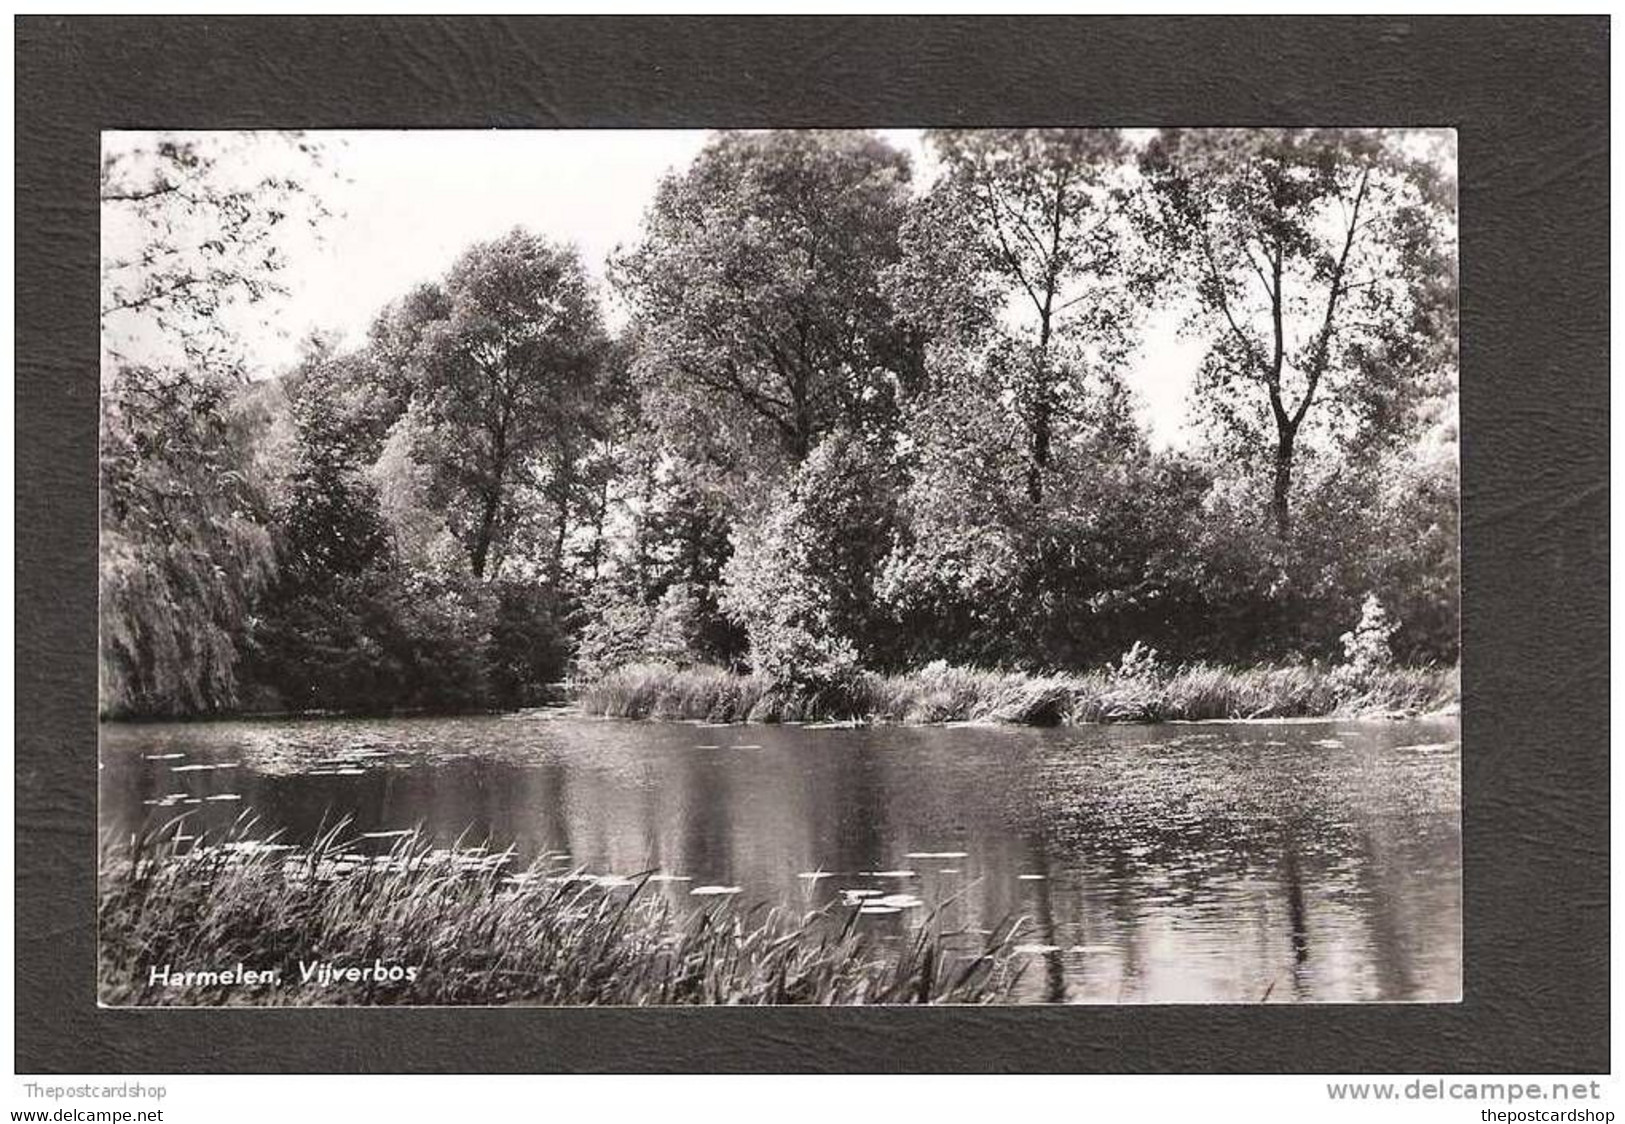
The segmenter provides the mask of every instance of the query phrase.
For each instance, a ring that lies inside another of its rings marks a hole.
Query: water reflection
[[[438,838],[517,846],[521,859],[554,852],[597,874],[658,870],[693,881],[660,882],[658,890],[683,899],[701,885],[742,886],[742,899],[809,904],[890,899],[862,922],[900,938],[936,904],[943,924],[982,932],[1019,917],[1028,960],[1021,997],[1034,1002],[1455,1000],[1460,994],[1459,756],[1455,721],[1118,727],[1053,730],[989,728],[843,729],[732,727],[602,721],[541,714],[502,718],[292,721],[103,727],[102,819],[117,834],[186,814],[188,832],[223,829],[246,808],[296,841],[347,815],[358,832],[423,827]]]

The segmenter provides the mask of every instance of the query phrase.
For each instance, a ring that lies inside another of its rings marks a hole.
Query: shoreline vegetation
[[[1459,713],[1460,677],[1459,667],[1401,667],[1355,672],[1347,666],[1287,665],[1235,668],[1201,663],[1125,674],[1120,666],[1092,672],[1043,674],[938,664],[894,674],[861,673],[848,685],[781,685],[760,675],[710,666],[680,668],[659,663],[622,666],[588,683],[556,685],[543,708],[573,706],[588,716],[624,719],[774,724],[816,722],[875,725],[1009,724],[1044,725],[1315,719],[1411,718]],[[409,708],[377,710],[240,711],[171,716],[100,715],[100,722],[260,721],[479,716],[515,713],[515,708],[438,709]]]
[[[1298,718],[1365,718],[1448,713],[1460,705],[1459,667],[1355,669],[1349,666],[1267,666],[1239,669],[1199,663],[1169,669],[1130,655],[1119,665],[1097,672],[1044,675],[933,664],[917,671],[886,675],[862,672],[845,685],[798,687],[720,668],[639,664],[618,669],[581,688],[578,701],[583,713],[618,718],[759,722],[853,721],[880,724],[1000,723],[1034,725]]]
[[[404,834],[383,851],[369,854],[344,825],[324,831],[308,847],[250,838],[254,820],[246,815],[218,841],[175,836],[176,824],[122,843],[104,843],[99,868],[99,992],[103,1005],[498,1005],[983,1004],[1006,1000],[1021,975],[1016,953],[1019,919],[990,932],[945,931],[933,909],[917,932],[884,942],[868,931],[859,901],[806,910],[738,904],[736,887],[690,888],[695,905],[686,910],[653,887],[659,875],[597,876],[567,869],[556,855],[520,867],[509,853],[468,846],[437,848],[416,833]]]
[[[1238,669],[1199,663],[1153,677],[1126,678],[1111,671],[1051,674],[946,666],[890,674],[864,673],[848,686],[779,686],[760,675],[707,666],[680,668],[656,663],[623,666],[589,683],[560,686],[542,709],[573,706],[588,716],[623,719],[775,724],[817,722],[869,725],[1017,724],[1034,726],[1166,722],[1413,718],[1459,714],[1459,667],[1390,668],[1358,678],[1336,667],[1280,665]],[[168,716],[100,714],[99,721],[126,723],[472,717],[507,714],[534,708],[466,709],[411,708],[376,710],[241,711]]]

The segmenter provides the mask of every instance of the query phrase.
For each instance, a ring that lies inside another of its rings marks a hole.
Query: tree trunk
[[[1052,417],[1053,411],[1047,398],[1047,388],[1040,388],[1038,400],[1034,403],[1031,448],[1031,459],[1029,464],[1027,486],[1029,499],[1036,506],[1042,503],[1044,491],[1044,477],[1051,459]]]
[[[607,499],[610,478],[607,471],[599,487],[598,503],[595,510],[591,555],[591,583],[596,586],[599,577],[603,553],[604,530],[607,517]]]
[[[1281,431],[1278,435],[1274,467],[1273,490],[1271,508],[1277,540],[1283,544],[1287,543],[1290,532],[1290,498],[1295,438],[1295,431]]]
[[[500,505],[501,494],[498,488],[486,492],[483,500],[481,518],[471,553],[471,562],[473,573],[476,579],[483,579],[494,534],[497,513]]]
[[[568,531],[568,499],[560,499],[557,527],[552,547],[552,555],[550,563],[550,581],[556,590],[563,585],[564,549]]]
[[[813,446],[813,426],[805,378],[799,377],[790,386],[792,402],[791,433],[791,452],[794,462],[798,465],[806,459]]]
[[[476,579],[484,579],[505,488],[504,486],[508,453],[508,425],[510,420],[511,400],[510,396],[502,402],[501,411],[492,436],[493,455],[491,461],[493,469],[490,480],[484,485],[480,523],[471,557],[473,573]]]
[[[1040,330],[1032,411],[1031,456],[1028,471],[1028,497],[1035,507],[1041,504],[1044,491],[1044,477],[1050,464],[1054,406],[1051,395],[1051,376],[1049,356],[1052,327],[1052,309],[1055,290],[1053,279],[1040,309]]]

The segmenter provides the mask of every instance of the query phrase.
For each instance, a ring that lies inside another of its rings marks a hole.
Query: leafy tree
[[[315,356],[296,375],[292,410],[297,438],[285,494],[272,519],[278,545],[277,579],[257,602],[249,630],[249,679],[265,705],[303,709],[382,710],[427,706],[452,709],[534,703],[562,670],[566,649],[558,602],[551,591],[526,582],[473,580],[456,545],[446,560],[411,538],[417,513],[399,510],[418,497],[401,498],[391,449],[409,428],[397,422],[380,442],[374,409],[355,410],[356,404],[376,404],[355,386],[370,379],[366,356]],[[386,519],[378,484],[392,486],[390,519]]]
[[[298,133],[183,134],[109,135],[100,170],[102,238],[101,311],[104,369],[128,367],[177,379],[224,371],[240,373],[243,361],[236,318],[286,292],[279,279],[290,245],[327,215],[312,182],[322,175],[320,143]]]
[[[230,707],[238,701],[237,640],[248,619],[250,603],[274,572],[271,541],[259,517],[260,500],[246,455],[246,428],[216,387],[162,383],[138,374],[116,380],[103,392],[101,428],[101,538],[100,543],[101,707],[111,714],[159,715],[204,712]]]
[[[616,668],[635,663],[658,663],[681,667],[715,661],[715,646],[711,635],[718,612],[714,588],[680,581],[669,586],[652,604],[613,584],[606,583],[588,603],[589,613],[575,652],[575,674],[585,679],[597,678]]]
[[[626,663],[654,661],[676,664],[736,662],[745,647],[739,628],[723,614],[718,602],[724,567],[733,552],[730,537],[735,508],[721,482],[724,469],[662,449],[650,434],[623,449],[622,473],[604,507],[614,509],[615,529],[593,572],[595,576],[584,604],[584,622],[577,655],[577,674],[589,678]]]
[[[838,433],[826,437],[792,476],[735,529],[735,550],[725,569],[721,607],[748,635],[752,666],[782,683],[800,687],[840,686],[850,681],[861,663],[883,663],[887,636],[873,582],[892,540],[894,490],[885,479],[888,467],[884,454],[849,434]]]
[[[494,601],[487,659],[487,694],[481,701],[486,705],[503,706],[534,705],[547,700],[549,687],[563,678],[571,655],[571,640],[567,628],[566,611],[568,607],[555,588],[522,581],[500,581],[491,586]]]
[[[400,670],[389,665],[389,611],[382,607],[394,558],[374,489],[361,468],[367,461],[356,445],[366,437],[345,413],[343,396],[333,391],[343,383],[345,369],[320,352],[311,355],[297,374],[291,410],[296,439],[282,501],[270,516],[277,546],[277,578],[257,601],[248,636],[251,680],[276,690],[275,705],[364,707],[378,699],[383,681]]]
[[[1140,164],[1148,186],[1139,218],[1167,273],[1182,282],[1192,301],[1192,322],[1213,340],[1197,390],[1213,421],[1240,456],[1266,456],[1272,480],[1269,509],[1278,541],[1286,542],[1291,529],[1293,477],[1302,445],[1315,428],[1326,441],[1344,440],[1359,421],[1398,416],[1393,404],[1428,387],[1441,359],[1431,340],[1440,326],[1438,278],[1453,273],[1453,232],[1448,188],[1431,162],[1410,156],[1388,135],[1367,130],[1166,130],[1147,146]]]
[[[518,232],[468,251],[441,285],[420,287],[378,318],[366,347],[343,355],[317,341],[307,362],[283,380],[292,398],[297,439],[284,502],[275,513],[282,575],[264,600],[254,633],[254,671],[285,705],[377,709],[513,705],[538,701],[564,670],[574,595],[563,587],[562,549],[599,426],[586,409],[591,390],[600,385],[608,346],[595,299],[573,252]]]
[[[1013,314],[994,322],[1004,337],[998,361],[988,369],[1004,376],[1006,393],[1024,421],[1026,495],[1038,505],[1071,395],[1093,372],[1115,369],[1126,349],[1132,307],[1120,275],[1125,146],[1119,131],[1092,129],[980,129],[939,131],[930,135],[945,170],[935,192],[953,200],[934,214],[947,225],[968,224],[968,236],[960,235],[961,256],[936,272],[950,276],[967,268],[981,271],[990,282],[976,288],[960,282],[961,299],[1014,302]]]
[[[394,355],[405,362],[414,397],[423,405],[422,426],[434,436],[420,442],[413,453],[433,467],[437,501],[445,509],[449,529],[467,553],[470,570],[479,579],[498,572],[525,520],[523,493],[547,474],[546,457],[557,458],[583,432],[584,407],[604,363],[608,342],[595,292],[573,249],[560,247],[518,229],[501,239],[474,246],[460,258],[440,285],[414,294],[394,310],[375,334],[382,356]]]
[[[372,450],[357,447],[365,438],[344,414],[342,397],[333,393],[334,373],[318,360],[317,369],[308,376],[292,407],[299,442],[288,484],[288,499],[276,521],[280,542],[280,575],[283,582],[301,586],[319,583],[336,574],[356,574],[390,562],[390,544],[372,483],[363,472]]]
[[[1139,538],[1110,539],[1144,529],[1134,516],[1149,478],[1144,445],[1120,379],[1136,318],[1122,257],[1129,176],[1124,140],[1115,130],[943,130],[929,135],[943,172],[905,230],[898,302],[904,316],[925,329],[928,379],[905,413],[905,460],[910,471],[899,532],[880,587],[888,606],[902,618],[912,661],[948,655],[963,661],[1038,663],[1078,660],[1104,646],[1112,623],[1100,608],[1116,578],[1140,584],[1132,564],[1145,560]]]
[[[231,313],[250,309],[278,293],[285,230],[319,219],[322,210],[309,186],[317,171],[317,147],[297,135],[256,139],[167,136],[110,139],[101,167],[102,272],[101,519],[101,706],[109,713],[171,714],[223,709],[238,702],[237,647],[254,598],[273,574],[273,551],[263,525],[266,516],[265,469],[255,444],[256,403],[243,408],[241,350]],[[241,160],[245,147],[259,155]]]
[[[901,389],[919,374],[918,342],[900,328],[886,295],[886,272],[899,261],[899,232],[909,205],[907,157],[869,134],[849,132],[720,133],[684,172],[664,180],[645,219],[643,242],[616,262],[616,276],[634,311],[639,348],[636,362],[654,424],[667,433],[701,434],[749,464],[797,463],[837,424],[860,432],[888,422]]]
[[[279,264],[312,214],[316,149],[297,135],[247,144],[181,136],[110,149],[104,172],[103,691],[107,711],[161,715],[260,706],[379,710],[530,705],[566,672],[591,677],[631,661],[749,666],[797,692],[840,694],[861,672],[940,662],[1109,669],[1128,695],[1178,660],[1343,659],[1338,633],[1353,627],[1373,660],[1454,660],[1459,642],[1452,189],[1415,137],[1350,130],[1168,130],[1142,146],[1109,129],[935,131],[932,184],[914,193],[908,158],[872,135],[849,132],[722,133],[657,191],[638,244],[610,265],[631,317],[615,339],[576,252],[520,230],[470,248],[439,281],[413,289],[379,315],[364,346],[347,352],[318,335],[286,376],[248,385],[237,326],[279,294]],[[1204,427],[1190,448],[1154,451],[1123,378],[1145,300],[1161,295],[1210,346],[1194,392]]]
[[[1452,420],[1427,431],[1415,445],[1392,458],[1382,500],[1377,509],[1388,534],[1371,583],[1393,610],[1398,627],[1393,639],[1396,654],[1406,662],[1458,661],[1460,653],[1460,454],[1454,431],[1454,400],[1447,402]]]
[[[1076,414],[1046,481],[1042,517],[1037,517],[1026,488],[1030,463],[1019,421],[998,415],[977,397],[941,395],[922,402],[907,428],[918,444],[899,505],[898,529],[877,585],[882,598],[900,622],[898,663],[915,664],[942,657],[977,664],[1013,664],[1031,667],[1077,666],[1120,653],[1137,639],[1159,644],[1189,642],[1191,589],[1182,578],[1207,475],[1177,458],[1152,455],[1121,394],[1090,401],[1087,414]]]
[[[424,407],[413,401],[390,427],[375,459],[366,473],[378,497],[380,512],[390,531],[392,542],[403,564],[414,572],[446,579],[468,570],[467,552],[451,533],[437,488],[434,456],[441,439]]]

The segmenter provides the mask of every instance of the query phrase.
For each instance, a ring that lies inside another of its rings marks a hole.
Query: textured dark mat
[[[595,20],[30,18],[17,20],[17,704],[16,1065],[19,1072],[616,1070],[1605,1071],[1608,1065],[1608,25],[1605,19],[600,19]],[[931,1010],[99,1012],[94,1001],[97,130],[121,127],[472,127],[1296,124],[1455,125],[1461,129],[1466,1002],[1455,1006]]]

